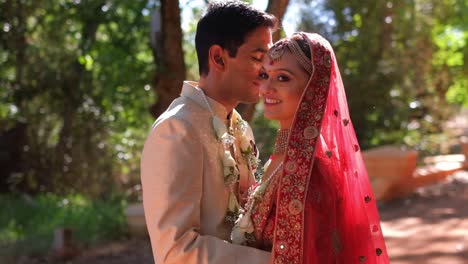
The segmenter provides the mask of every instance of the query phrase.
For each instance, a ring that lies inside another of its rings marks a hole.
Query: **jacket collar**
[[[209,108],[206,103],[204,99],[203,91],[198,87],[198,82],[188,81],[184,81],[181,93],[181,97],[186,97],[194,101],[209,112]],[[206,96],[206,98],[212,109],[215,115],[217,115],[221,120],[225,120],[228,118],[228,114],[226,108],[220,103],[210,97]]]

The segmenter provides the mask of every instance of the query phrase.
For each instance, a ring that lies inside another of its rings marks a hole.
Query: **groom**
[[[232,225],[226,219],[247,194],[247,188],[254,182],[251,171],[253,165],[245,157],[246,150],[252,154],[254,148],[249,144],[253,139],[250,127],[243,126],[239,115],[234,109],[239,102],[254,103],[259,99],[259,72],[266,53],[271,44],[271,33],[278,27],[276,18],[239,1],[209,3],[207,11],[198,23],[195,41],[199,64],[200,82],[184,82],[180,97],[174,100],[167,110],[156,120],[144,146],[141,162],[141,174],[145,215],[154,257],[156,263],[269,263],[270,253],[252,248],[229,244]]]

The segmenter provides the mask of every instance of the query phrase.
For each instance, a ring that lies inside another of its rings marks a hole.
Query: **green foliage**
[[[346,89],[352,120],[361,144],[363,148],[386,144],[402,144],[417,148],[424,152],[433,153],[442,151],[436,147],[445,139],[441,136],[443,124],[454,110],[468,103],[468,77],[466,63],[468,56],[467,50],[468,34],[466,13],[467,9],[466,0],[420,1],[390,1],[356,0],[350,1],[328,0],[321,6],[314,3],[310,5],[304,4],[302,21],[299,30],[319,32],[332,42],[334,47]]]
[[[464,105],[462,106],[468,107],[468,79],[464,78],[460,78],[460,79],[455,80],[452,86],[450,86],[446,94],[447,101],[450,103],[455,104]]]
[[[0,28],[4,31],[0,38],[0,119],[0,134],[20,123],[27,123],[26,138],[18,148],[24,151],[19,159],[22,169],[15,176],[10,187],[33,192],[44,191],[72,192],[77,189],[92,194],[113,191],[116,180],[114,176],[127,172],[137,176],[139,153],[152,120],[147,109],[153,100],[150,84],[155,66],[149,44],[149,33],[150,11],[155,5],[142,0],[136,1],[78,1],[66,0],[40,1],[0,1],[0,9],[5,10],[0,17]]]
[[[0,237],[0,249],[8,251],[1,254],[20,254],[43,253],[49,251],[52,244],[54,230],[58,228],[71,228],[73,232],[73,238],[79,247],[84,247],[111,240],[122,238],[126,233],[126,217],[124,213],[126,203],[123,199],[116,197],[102,201],[89,199],[82,195],[59,196],[50,194],[45,194],[36,197],[5,195],[0,196]]]
[[[467,36],[465,36],[468,32],[462,32],[458,29],[455,29],[450,26],[439,25],[433,29],[433,35],[434,43],[437,47],[437,51],[434,56],[432,64],[438,66],[446,64],[447,66],[452,67],[463,66],[463,48],[466,44]]]
[[[15,152],[15,168],[6,179],[0,176],[0,191],[6,184],[10,189],[33,192],[85,193],[89,195],[100,195],[120,191],[116,181],[131,185],[138,182],[139,155],[152,119],[147,109],[154,101],[151,85],[156,65],[149,43],[150,12],[159,5],[158,1],[51,0],[21,1],[0,1],[0,120],[0,166],[10,163],[4,158],[14,153],[8,148],[2,148],[10,142],[1,136],[25,123],[24,139],[10,143]],[[468,104],[468,72],[467,68],[468,8],[467,0],[420,1],[327,0],[323,1],[292,1],[291,4],[301,4],[301,30],[319,32],[332,42],[336,52],[348,97],[353,123],[363,148],[390,143],[414,146],[429,152],[438,152],[435,142],[445,139],[440,135],[442,123],[453,109]],[[188,3],[191,13],[190,20],[184,28],[184,54],[190,80],[198,78],[197,61],[194,45],[195,24],[201,13],[200,5]],[[260,104],[252,124],[264,162],[272,150],[276,125],[262,117]]]
[[[198,60],[195,47],[195,37],[197,22],[201,18],[203,9],[199,7],[195,6],[196,7],[185,7],[185,9],[191,8],[190,16],[186,16],[190,19],[186,24],[183,30],[184,37],[183,42],[184,60],[186,65],[187,73],[186,75],[188,80],[199,80],[198,64]],[[187,13],[187,10],[183,11]]]
[[[264,164],[268,160],[270,155],[274,152],[274,139],[276,138],[276,134],[279,126],[276,122],[266,119],[263,115],[263,105],[264,104],[260,103],[256,105],[256,109],[255,114],[253,120],[251,124],[253,130],[254,136],[255,134],[256,145],[260,153],[261,164]]]

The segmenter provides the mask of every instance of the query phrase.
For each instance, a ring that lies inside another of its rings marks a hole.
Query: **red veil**
[[[284,160],[283,175],[271,183],[262,200],[252,214],[257,239],[261,239],[270,228],[273,240],[272,254],[274,263],[318,263],[322,264],[341,263],[345,264],[360,263],[389,263],[386,248],[381,229],[377,207],[349,114],[344,88],[336,59],[332,48],[328,41],[316,34],[299,33],[308,41],[312,56],[313,72],[298,106],[290,134]],[[270,222],[268,218],[274,217]]]

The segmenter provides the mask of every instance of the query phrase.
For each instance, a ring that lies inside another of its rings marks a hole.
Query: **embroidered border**
[[[277,206],[276,223],[274,245],[273,251],[275,263],[279,263],[298,264],[302,263],[302,259],[304,219],[304,207],[309,179],[310,174],[313,166],[315,150],[325,108],[329,89],[331,69],[331,56],[326,44],[322,43],[320,39],[315,39],[313,34],[305,37],[309,40],[315,71],[308,85],[303,94],[301,103],[296,114],[294,124],[292,128],[287,152],[285,156],[285,166],[283,170],[283,176],[279,185],[277,196]],[[306,148],[303,146],[311,146]]]

